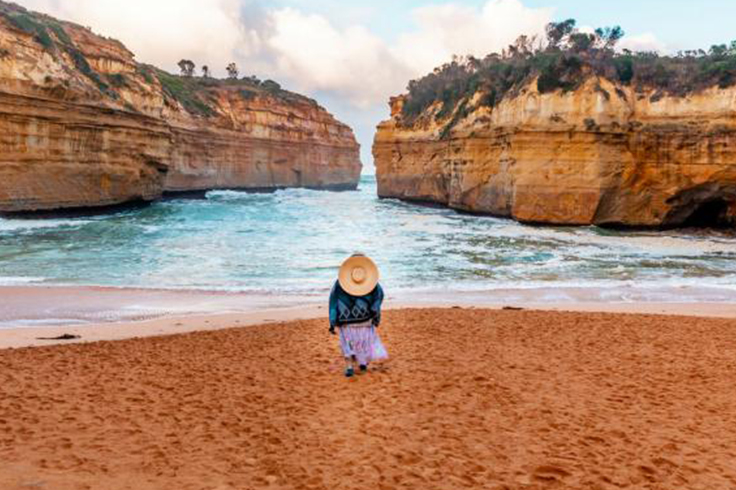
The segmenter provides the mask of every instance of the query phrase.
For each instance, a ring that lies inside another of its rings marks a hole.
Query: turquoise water
[[[383,282],[394,291],[455,290],[558,286],[605,287],[633,284],[640,286],[730,286],[736,283],[736,239],[722,234],[615,232],[592,228],[552,228],[523,226],[508,220],[459,214],[450,210],[377,199],[374,176],[364,176],[359,191],[338,193],[295,189],[260,195],[229,191],[210,192],[204,200],[178,200],[159,202],[147,208],[91,218],[40,220],[0,219],[0,284],[41,284],[94,285],[246,291],[264,293],[321,294],[329,288],[341,260],[357,250],[373,256],[381,268]]]

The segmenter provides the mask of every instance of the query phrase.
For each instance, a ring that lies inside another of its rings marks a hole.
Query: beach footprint
[[[545,465],[541,465],[534,469],[532,476],[534,480],[543,483],[550,483],[562,482],[566,478],[571,476],[571,473],[559,465],[553,464],[547,464]]]

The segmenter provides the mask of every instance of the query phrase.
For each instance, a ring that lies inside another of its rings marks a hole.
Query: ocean
[[[635,287],[641,291],[666,291],[684,301],[692,288],[732,291],[736,282],[736,239],[732,234],[689,230],[660,232],[613,231],[594,227],[575,228],[526,226],[510,220],[463,214],[447,209],[421,206],[377,197],[375,177],[366,174],[355,192],[333,192],[293,189],[261,194],[232,191],[211,191],[201,200],[164,200],[145,208],[92,217],[40,220],[0,219],[0,285],[89,285],[144,288],[250,292],[288,296],[324,295],[330,288],[341,260],[357,251],[372,256],[380,267],[384,286],[394,292],[431,293],[476,292],[506,289],[563,288],[595,289],[602,298],[607,290]]]

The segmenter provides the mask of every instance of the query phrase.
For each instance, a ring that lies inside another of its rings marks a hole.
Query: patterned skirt
[[[346,325],[339,328],[339,336],[341,349],[344,357],[349,358],[354,356],[356,361],[362,365],[367,365],[373,361],[388,358],[388,354],[379,337],[371,321],[366,322]]]

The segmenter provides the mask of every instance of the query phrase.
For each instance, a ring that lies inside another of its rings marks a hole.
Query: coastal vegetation
[[[317,102],[310,98],[284,89],[276,82],[272,80],[262,81],[254,76],[239,78],[216,79],[208,76],[196,77],[188,75],[174,75],[152,66],[147,65],[142,69],[158,79],[165,93],[180,103],[189,112],[195,115],[208,117],[216,114],[216,106],[215,97],[218,90],[228,89],[236,91],[246,101],[254,99],[259,95],[270,96],[297,103],[306,103],[316,106]]]
[[[231,63],[227,66],[226,70],[228,74],[228,78],[231,79],[237,79],[239,74],[239,71],[237,66],[235,63]]]
[[[190,77],[194,75],[195,68],[196,66],[194,62],[190,60],[183,59],[177,64],[181,71],[181,75],[184,76]]]
[[[633,86],[637,91],[654,90],[657,98],[666,95],[682,96],[714,86],[725,88],[736,84],[736,41],[728,45],[714,45],[708,51],[698,50],[680,52],[672,56],[661,55],[655,52],[635,52],[615,48],[625,32],[619,27],[600,28],[592,32],[584,32],[577,28],[574,18],[547,25],[545,38],[522,36],[501,53],[493,53],[481,59],[472,56],[455,58],[422,78],[410,82],[402,113],[402,123],[410,126],[433,105],[441,103],[434,116],[437,120],[450,119],[456,123],[469,111],[468,105],[472,99],[475,106],[493,107],[525,85],[536,79],[538,90],[543,93],[574,90],[592,76],[602,77],[625,86]]]
[[[117,99],[118,95],[111,87],[110,78],[106,81],[104,77],[93,69],[83,53],[68,34],[62,24],[54,18],[41,14],[36,14],[16,5],[0,4],[0,15],[14,28],[32,36],[43,48],[54,56],[66,56],[70,59],[77,71],[89,79],[105,95],[113,99]],[[119,77],[113,77],[112,85],[122,86],[125,82]]]
[[[88,29],[83,27],[59,21],[50,16],[30,11],[18,5],[0,2],[0,18],[4,19],[11,28],[31,36],[47,52],[56,59],[63,58],[79,73],[91,81],[93,85],[102,95],[119,103],[120,99],[119,90],[135,88],[134,78],[149,85],[160,84],[166,96],[180,104],[190,114],[203,117],[216,116],[216,91],[226,89],[231,89],[242,96],[244,100],[251,100],[260,95],[275,97],[290,102],[318,105],[313,99],[282,89],[278,83],[272,80],[261,81],[255,76],[239,77],[239,69],[234,61],[226,67],[227,79],[212,78],[209,66],[202,66],[202,77],[195,76],[196,65],[192,60],[182,59],[177,63],[182,75],[176,75],[150,65],[137,64],[135,73],[100,73],[93,66],[82,48],[75,43],[74,38],[67,29]],[[0,59],[8,55],[0,49]],[[130,104],[123,104],[130,111]]]

